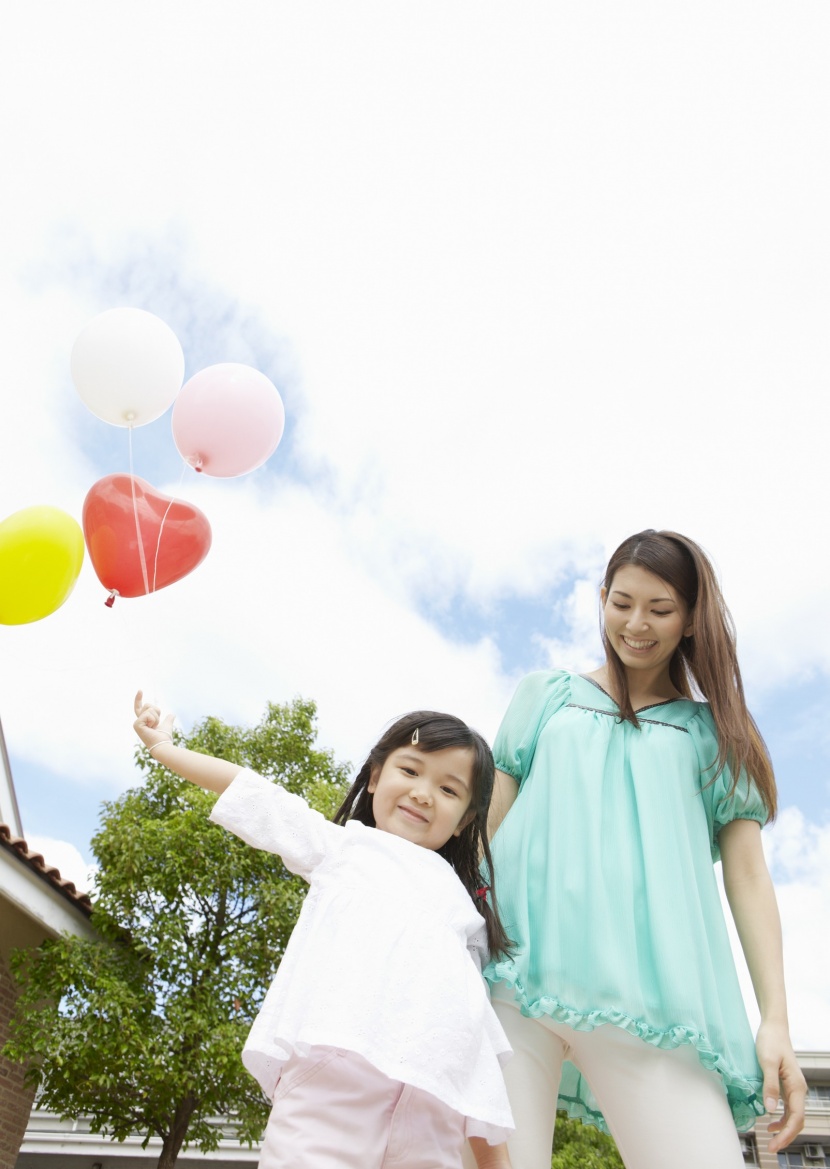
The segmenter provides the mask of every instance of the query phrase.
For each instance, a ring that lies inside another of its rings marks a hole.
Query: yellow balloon
[[[80,571],[84,554],[84,542],[80,526],[71,516],[57,508],[49,506],[34,506],[17,511],[0,524],[0,623],[11,625],[33,622],[46,617],[62,605],[72,591]]]

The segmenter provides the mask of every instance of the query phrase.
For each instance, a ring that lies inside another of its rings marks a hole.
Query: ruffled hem
[[[578,1031],[590,1031],[601,1025],[610,1024],[621,1028],[631,1035],[659,1048],[672,1049],[688,1044],[695,1048],[701,1063],[708,1070],[715,1071],[721,1078],[738,1132],[748,1131],[765,1112],[761,1098],[763,1083],[761,1078],[750,1078],[735,1069],[723,1055],[714,1048],[704,1034],[692,1027],[678,1024],[664,1030],[658,1029],[621,1011],[611,1008],[583,1011],[563,1003],[554,996],[545,995],[533,1000],[529,998],[511,961],[507,959],[490,965],[485,974],[490,983],[501,982],[512,988],[522,1013],[534,1019],[546,1015]],[[593,1125],[605,1133],[609,1132],[601,1112],[579,1097],[559,1095],[559,1107],[565,1109],[571,1117]]]

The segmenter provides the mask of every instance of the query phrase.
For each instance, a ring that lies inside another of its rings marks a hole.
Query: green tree
[[[624,1169],[624,1164],[611,1137],[601,1132],[595,1127],[569,1118],[566,1112],[560,1111],[557,1115],[551,1169]]]
[[[42,1105],[66,1117],[90,1116],[92,1130],[122,1140],[134,1133],[162,1138],[159,1169],[171,1169],[184,1143],[215,1150],[220,1135],[208,1118],[225,1117],[245,1142],[259,1139],[269,1106],[239,1058],[243,1042],[273,976],[299,912],[306,886],[273,855],[253,849],[207,819],[216,797],[169,773],[141,747],[135,757],[145,782],[103,807],[101,826],[91,845],[100,868],[92,920],[102,940],[93,942],[65,936],[14,956],[13,968],[22,989],[5,1054],[13,1059],[32,1061],[28,1074],[39,1084]],[[345,768],[315,746],[315,704],[297,699],[289,705],[269,705],[261,724],[252,728],[233,727],[209,717],[179,743],[250,767],[301,795],[328,817],[341,802],[346,784]]]

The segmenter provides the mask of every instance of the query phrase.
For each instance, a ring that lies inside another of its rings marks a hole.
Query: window
[[[778,1161],[779,1169],[828,1169],[830,1165],[830,1145],[822,1145],[812,1142],[806,1142],[799,1146],[785,1150],[778,1154]]]
[[[807,1107],[830,1108],[830,1084],[809,1084],[807,1092]]]
[[[743,1156],[744,1163],[749,1166],[758,1166],[757,1151],[755,1137],[750,1134],[739,1134],[741,1151]]]

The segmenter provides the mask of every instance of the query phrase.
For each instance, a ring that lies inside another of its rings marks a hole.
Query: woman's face
[[[627,668],[657,670],[668,665],[682,637],[692,635],[692,623],[687,605],[668,583],[637,565],[626,565],[616,572],[609,588],[601,590],[605,628],[609,642]]]

